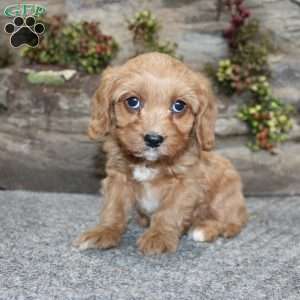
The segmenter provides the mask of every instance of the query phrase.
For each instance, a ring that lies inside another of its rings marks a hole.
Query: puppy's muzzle
[[[157,148],[158,147],[162,144],[164,140],[163,136],[160,135],[155,133],[149,133],[144,136],[144,139],[146,146],[153,148]]]

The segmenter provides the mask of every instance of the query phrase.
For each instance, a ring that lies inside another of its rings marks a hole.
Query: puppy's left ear
[[[215,97],[210,83],[208,79],[198,73],[199,82],[198,83],[198,97],[200,98],[200,102],[203,106],[200,110],[197,116],[195,125],[196,135],[197,140],[202,150],[209,151],[213,149],[215,145],[215,125],[217,117],[217,106]]]

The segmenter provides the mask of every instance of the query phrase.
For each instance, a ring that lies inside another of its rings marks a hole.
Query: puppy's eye
[[[128,97],[130,98],[126,99],[126,103],[129,108],[135,110],[139,110],[141,107],[141,100],[136,97]]]
[[[184,101],[180,100],[177,100],[172,104],[171,111],[175,113],[179,113],[184,111],[186,107],[186,103]]]

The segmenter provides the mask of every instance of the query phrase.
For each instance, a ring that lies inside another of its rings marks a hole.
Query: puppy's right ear
[[[100,85],[96,91],[92,99],[91,104],[91,118],[88,130],[88,134],[91,139],[95,140],[99,140],[104,136],[110,131],[111,122],[111,118],[110,114],[113,88],[114,77],[114,73],[115,73],[113,68],[109,67],[103,72],[101,76]]]

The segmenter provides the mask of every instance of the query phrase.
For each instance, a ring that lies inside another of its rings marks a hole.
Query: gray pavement
[[[105,251],[91,250],[82,253],[71,247],[71,241],[86,228],[96,223],[100,203],[99,196],[67,194],[55,194],[20,192],[4,192],[0,193],[0,299],[39,299],[104,299],[149,299],[153,300],[168,299],[280,299],[300,299],[300,197],[286,197],[248,198],[247,202],[251,215],[249,224],[241,234],[232,240],[219,240],[212,244],[204,243],[198,244],[183,237],[177,253],[155,257],[143,257],[137,250],[135,242],[142,231],[135,223],[131,222],[119,248]]]

